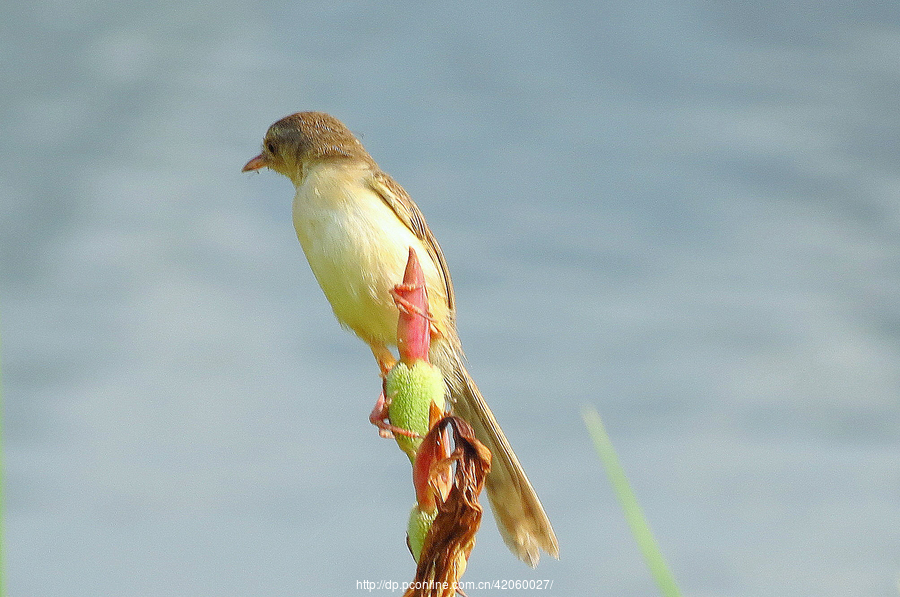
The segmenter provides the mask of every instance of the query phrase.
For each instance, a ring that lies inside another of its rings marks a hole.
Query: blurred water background
[[[333,112],[361,136],[371,154],[415,197],[443,246],[459,293],[459,326],[473,373],[516,448],[558,531],[562,557],[530,570],[508,554],[489,519],[480,534],[465,580],[553,579],[552,595],[645,596],[655,593],[579,417],[585,403],[598,407],[681,588],[691,596],[896,595],[900,568],[900,12],[896,2],[835,0],[539,2],[163,2],[42,0],[8,5],[0,29],[0,164],[0,322],[2,333],[6,582],[11,596],[351,595],[363,580],[411,581],[414,569],[404,543],[405,520],[413,499],[407,463],[392,443],[380,440],[366,418],[379,390],[375,366],[365,346],[337,326],[299,248],[290,221],[291,184],[275,174],[241,175],[271,122],[296,110]]]

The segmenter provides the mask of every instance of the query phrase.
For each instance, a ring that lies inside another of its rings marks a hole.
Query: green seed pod
[[[421,511],[416,504],[411,510],[408,524],[407,539],[408,546],[417,564],[427,535],[437,514],[437,509],[430,513]]]
[[[429,432],[430,403],[434,402],[443,412],[445,404],[444,394],[445,388],[442,373],[438,368],[425,361],[417,361],[410,367],[400,362],[388,373],[385,384],[386,396],[390,403],[388,411],[391,424],[424,436]],[[417,449],[421,442],[421,437],[413,438],[395,433],[395,438],[400,448],[413,460]]]

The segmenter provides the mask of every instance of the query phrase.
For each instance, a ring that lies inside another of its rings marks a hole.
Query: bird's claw
[[[369,416],[369,421],[378,428],[379,436],[386,439],[393,439],[395,435],[400,435],[412,438],[418,438],[422,437],[420,434],[394,425],[389,422],[389,412],[390,400],[386,398],[385,394],[383,391],[379,397]]]

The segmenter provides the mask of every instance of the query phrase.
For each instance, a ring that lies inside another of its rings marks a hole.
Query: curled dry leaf
[[[425,438],[416,459],[415,468],[421,472],[416,487],[418,496],[435,503],[437,514],[427,534],[418,560],[415,581],[403,597],[452,597],[456,592],[456,585],[465,570],[467,561],[475,542],[475,535],[480,525],[483,511],[478,499],[491,463],[491,452],[475,438],[473,429],[464,420],[454,416],[447,416],[438,421]],[[447,430],[452,430],[454,449],[447,455]],[[443,493],[451,470],[453,478],[448,491]]]

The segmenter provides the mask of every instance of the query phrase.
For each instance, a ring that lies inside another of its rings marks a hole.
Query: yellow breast
[[[296,191],[293,206],[293,219],[296,232],[310,265],[338,320],[366,341],[395,346],[398,312],[390,293],[391,288],[402,281],[410,245],[415,249],[426,277],[429,295],[429,309],[438,322],[445,321],[449,313],[440,274],[421,240],[412,233],[374,191],[365,184],[365,170],[329,165],[313,167]]]

